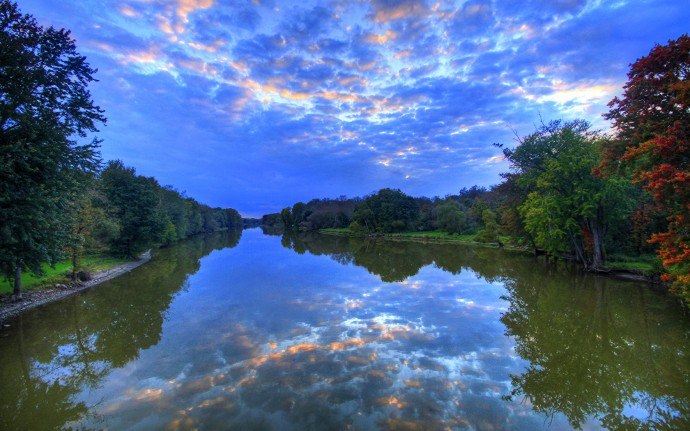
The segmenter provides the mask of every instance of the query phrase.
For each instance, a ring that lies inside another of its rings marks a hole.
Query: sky
[[[500,182],[499,174],[510,169],[494,142],[514,146],[517,137],[530,134],[541,121],[584,119],[606,132],[611,125],[601,117],[613,97],[621,94],[631,64],[655,47],[690,31],[690,0],[575,0],[495,1],[349,0],[318,1],[222,0],[18,0],[21,11],[33,15],[41,25],[70,29],[78,50],[98,72],[90,88],[95,103],[105,110],[108,121],[95,136],[103,140],[101,150],[104,160],[117,160],[212,207],[236,208],[244,217],[258,217],[310,199],[364,196],[387,186],[414,196],[444,196],[474,185],[488,187]]]

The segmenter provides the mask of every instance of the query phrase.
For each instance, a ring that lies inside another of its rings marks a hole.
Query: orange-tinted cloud
[[[429,11],[428,7],[422,1],[412,0],[406,0],[402,1],[391,2],[385,1],[374,1],[372,5],[373,10],[372,15],[373,22],[381,23],[423,16],[427,15]]]

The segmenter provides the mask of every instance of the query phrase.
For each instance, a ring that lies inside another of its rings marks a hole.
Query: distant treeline
[[[482,187],[474,186],[470,188],[464,188],[456,195],[448,195],[444,198],[410,197],[399,190],[386,188],[365,197],[347,198],[343,196],[336,199],[314,199],[306,203],[299,202],[290,207],[285,208],[279,213],[265,215],[262,219],[262,224],[269,226],[282,226],[291,230],[309,231],[330,228],[349,228],[358,233],[389,233],[407,231],[426,231],[439,229],[450,233],[475,234],[484,226],[483,215],[486,210],[495,211],[498,203],[496,193]]]
[[[152,246],[158,245],[167,246],[192,235],[230,229],[242,228],[243,224],[241,216],[234,208],[212,208],[186,196],[169,186],[161,186],[155,178],[137,175],[134,168],[124,166],[121,161],[111,161],[99,175],[93,177],[81,197],[76,203],[75,220],[75,230],[87,250],[103,250],[126,256],[134,256]]]
[[[511,172],[502,174],[503,182],[489,188],[474,186],[443,197],[411,197],[399,190],[386,188],[361,198],[315,199],[305,203],[299,202],[277,213],[264,216],[261,223],[271,226],[282,226],[289,230],[308,231],[329,228],[349,228],[353,234],[374,234],[439,230],[453,234],[473,235],[476,241],[500,243],[500,236],[508,237],[510,242],[527,246],[555,255],[569,254],[588,268],[600,269],[609,255],[637,256],[652,253],[655,247],[647,241],[654,232],[665,228],[667,213],[652,210],[652,197],[628,178],[617,176],[603,176],[594,171],[602,162],[601,151],[608,142],[605,137],[590,130],[589,124],[583,121],[562,122],[554,121],[541,127],[534,133],[522,139],[516,148],[504,149],[505,156],[511,163]]]
[[[604,174],[605,151],[615,143],[609,138],[591,130],[588,122],[577,120],[569,122],[554,121],[540,126],[534,133],[521,139],[516,147],[503,149],[505,157],[510,161],[511,171],[503,174],[501,184],[487,188],[473,186],[442,198],[411,197],[399,190],[386,188],[361,198],[315,199],[305,203],[299,202],[276,213],[263,216],[262,224],[283,227],[289,230],[309,231],[328,228],[348,228],[354,234],[375,234],[437,230],[453,234],[474,235],[474,240],[501,244],[500,236],[507,237],[511,243],[524,245],[555,256],[569,255],[589,269],[601,270],[610,256],[618,259],[646,255],[654,252],[654,245],[649,240],[655,233],[668,228],[669,212],[655,205],[653,197],[627,174]]]

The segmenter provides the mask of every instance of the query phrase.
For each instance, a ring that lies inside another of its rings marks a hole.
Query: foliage
[[[666,279],[673,282],[673,290],[690,300],[690,37],[685,35],[662,46],[657,45],[647,56],[637,60],[631,67],[622,100],[617,97],[610,102],[610,111],[604,116],[613,121],[618,132],[616,138],[607,149],[607,156],[601,168],[603,172],[611,174],[612,167],[618,160],[623,162],[631,169],[634,181],[641,185],[653,195],[656,210],[667,214],[668,225],[665,231],[654,234],[651,241],[659,246],[658,253],[668,271]]]
[[[136,175],[134,168],[125,167],[121,161],[111,161],[101,175],[101,181],[104,193],[107,197],[108,203],[107,211],[120,221],[120,233],[113,243],[114,250],[118,253],[126,256],[133,257],[142,252],[152,244],[162,240],[166,226],[164,214],[158,207],[158,198],[153,179]]]
[[[120,233],[120,224],[111,217],[107,215],[100,203],[104,202],[103,197],[95,187],[96,182],[92,179],[81,195],[75,197],[72,203],[71,226],[71,235],[65,249],[71,256],[72,266],[71,277],[75,282],[80,268],[80,258],[86,249],[99,252],[108,246]]]
[[[497,217],[495,213],[489,209],[487,209],[482,212],[483,229],[481,229],[475,237],[475,241],[476,240],[480,242],[493,243],[499,243],[500,246],[498,223],[496,219]]]
[[[238,229],[242,227],[242,219],[238,212],[232,209],[211,208],[183,195],[169,187],[163,187],[153,178],[136,175],[135,168],[125,167],[121,161],[111,161],[103,171],[98,184],[100,191],[107,199],[102,203],[104,212],[113,219],[119,228],[117,235],[112,238],[111,243],[114,252],[121,255],[134,256],[146,249],[158,244],[167,245],[196,234],[213,232],[221,230]]]
[[[414,230],[417,222],[420,216],[419,208],[416,201],[411,197],[396,189],[392,189],[386,188],[368,197],[358,204],[353,214],[353,218],[356,223],[355,227],[358,227],[369,233],[384,233],[399,232],[409,230]]]
[[[283,223],[281,214],[279,213],[270,213],[272,214],[267,214],[262,216],[261,223],[262,226],[266,226],[270,227],[277,226],[283,226],[282,223]]]
[[[21,273],[24,269],[40,274],[42,262],[53,264],[63,257],[63,247],[68,244],[70,236],[70,207],[72,197],[77,194],[86,175],[95,171],[99,164],[96,139],[87,144],[78,143],[78,139],[86,137],[87,133],[97,131],[96,124],[106,122],[102,110],[94,104],[87,88],[95,72],[78,52],[69,31],[40,27],[34,18],[19,11],[16,4],[3,0],[0,4],[0,117],[0,248],[0,269],[5,276],[15,280],[15,295],[21,296]]]
[[[504,181],[494,188],[494,192],[501,198],[497,207],[497,211],[500,221],[500,231],[511,237],[512,242],[519,244],[528,244],[536,249],[536,244],[531,233],[527,231],[524,221],[520,215],[519,208],[526,200],[532,186],[522,184],[520,180],[521,174],[513,173],[504,173],[500,175]]]
[[[451,234],[463,232],[465,227],[465,215],[461,210],[460,205],[456,202],[450,201],[450,202],[440,205],[436,209],[436,215],[438,227],[440,229]]]
[[[580,120],[569,122],[553,121],[538,128],[536,132],[522,139],[516,149],[505,149],[504,153],[517,175],[516,182],[525,190],[530,190],[519,209],[525,229],[531,236],[536,245],[553,254],[572,252],[581,263],[588,267],[599,269],[605,262],[605,239],[608,228],[628,216],[631,203],[626,199],[628,183],[623,179],[607,179],[593,175],[592,170],[599,162],[599,149],[602,139],[594,132],[590,131],[590,123]]]
[[[280,221],[273,219],[267,222],[274,225],[280,222],[286,229],[295,230],[307,231],[331,228],[343,228],[350,225],[356,201],[352,199],[347,199],[344,195],[337,199],[313,199],[306,204],[301,202],[294,204],[292,208],[288,207],[281,210],[280,215]]]
[[[410,205],[417,206],[416,214],[405,229],[410,231],[443,229],[451,233],[475,233],[483,225],[482,212],[486,209],[495,209],[501,196],[482,187],[462,188],[458,195],[448,195],[444,198],[435,197],[431,199],[426,197],[411,198]],[[325,198],[312,200],[307,203],[297,202],[291,207],[283,208],[279,214],[269,214],[263,219],[262,225],[291,230],[308,231],[333,228],[334,229],[349,227],[358,234],[366,234],[376,231],[369,228],[361,217],[363,215],[369,215],[368,223],[377,216],[373,213],[360,212],[359,222],[354,219],[355,208],[363,202],[364,198],[348,198],[341,196],[336,199]],[[385,206],[378,206],[377,210],[387,211]],[[397,227],[395,232],[401,232]]]

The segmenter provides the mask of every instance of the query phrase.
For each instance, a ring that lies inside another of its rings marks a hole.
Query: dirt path
[[[150,250],[140,256],[135,260],[112,268],[108,270],[98,272],[94,274],[92,279],[86,282],[70,283],[53,288],[41,289],[23,292],[21,300],[17,301],[13,299],[11,295],[0,297],[0,324],[7,320],[28,310],[59,299],[112,279],[118,276],[131,271],[147,262],[152,258]]]

